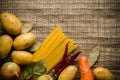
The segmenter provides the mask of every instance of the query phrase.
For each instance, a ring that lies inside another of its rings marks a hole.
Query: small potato
[[[11,13],[4,12],[3,14],[2,12],[0,16],[1,20],[1,25],[2,23],[4,30],[5,28],[5,31],[12,35],[16,35],[20,34],[22,27],[22,25],[20,21],[16,16]]]
[[[32,46],[32,45],[35,41],[35,35],[33,33],[29,32],[30,33],[25,33],[20,35],[16,37],[13,43],[13,47],[17,50],[20,50],[25,49],[31,46]]]
[[[13,42],[12,38],[8,35],[2,35],[0,38],[0,59],[2,59],[6,58],[10,51],[12,47]]]
[[[114,77],[114,75],[110,72],[111,71],[106,68],[102,67],[98,67],[94,69],[93,72],[94,75],[97,80],[115,80]]]
[[[58,78],[58,80],[74,80],[75,77],[77,72],[77,67],[72,65],[70,65],[64,69],[60,74]]]
[[[31,63],[33,59],[33,56],[30,52],[26,51],[12,51],[11,56],[11,57],[13,61],[14,62],[21,65],[26,65]]]
[[[49,75],[44,75],[46,74],[40,76],[35,80],[53,80],[51,76]]]

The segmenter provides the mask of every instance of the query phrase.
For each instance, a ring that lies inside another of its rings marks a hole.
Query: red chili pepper
[[[65,59],[65,63],[63,64],[62,68],[61,68],[57,71],[56,76],[59,76],[62,71],[69,65],[74,61],[74,59],[83,51],[79,51],[77,52],[71,56]]]
[[[66,57],[67,57],[68,46],[69,40],[66,44],[65,51],[63,55],[62,61],[56,66],[54,70],[55,70],[56,74],[58,70],[62,67],[65,62]]]

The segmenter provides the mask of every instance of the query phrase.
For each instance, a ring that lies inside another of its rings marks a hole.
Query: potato
[[[113,74],[110,72],[111,71],[106,68],[102,67],[98,67],[93,70],[93,74],[97,80],[115,80]]]
[[[11,57],[13,61],[14,62],[21,65],[26,65],[31,63],[33,59],[33,56],[30,52],[26,51],[12,51],[11,56]]]
[[[17,50],[20,50],[25,49],[31,46],[32,46],[32,45],[35,41],[35,35],[33,33],[29,32],[30,33],[25,33],[20,35],[16,37],[13,43],[13,47]]]
[[[44,75],[46,74],[40,76],[35,80],[53,80],[51,76],[49,75]]]
[[[8,35],[2,35],[0,38],[0,59],[2,59],[6,58],[10,51],[12,47],[13,42],[12,38]]]
[[[16,35],[20,34],[22,26],[22,25],[20,21],[16,16],[11,13],[3,12],[5,13],[1,13],[0,18],[1,16],[1,25],[2,23],[4,30],[5,28],[5,31],[12,35]]]
[[[70,65],[64,69],[60,74],[58,78],[58,80],[74,80],[75,77],[77,72],[77,67],[73,65]]]

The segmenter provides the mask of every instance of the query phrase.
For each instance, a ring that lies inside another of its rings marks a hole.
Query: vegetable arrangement
[[[88,57],[79,54],[84,54],[82,50],[81,50],[74,52],[73,51],[78,47],[73,40],[67,37],[63,32],[61,28],[62,27],[56,27],[48,36],[43,42],[44,43],[35,42],[36,38],[34,33],[30,32],[31,28],[32,30],[33,23],[28,22],[23,25],[22,26],[22,22],[13,14],[4,12],[5,13],[1,13],[0,16],[2,27],[6,32],[7,33],[1,36],[0,37],[0,59],[2,60],[6,60],[9,56],[10,58],[10,60],[3,63],[0,70],[0,74],[3,78],[4,80],[8,79],[13,80],[13,79],[18,80],[74,80],[78,71],[80,72],[80,80],[95,80],[93,79],[102,80],[114,80],[114,76],[107,68],[103,68],[101,67],[95,68],[92,72],[91,68],[95,63],[99,57],[100,53],[100,47],[99,43],[95,48],[93,48]],[[72,64],[77,57],[78,59],[78,67]],[[101,72],[105,74],[102,76]]]

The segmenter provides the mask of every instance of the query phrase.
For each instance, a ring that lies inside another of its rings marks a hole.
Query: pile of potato
[[[25,50],[30,47],[35,43],[35,38],[36,40],[35,34],[31,32],[22,33],[22,26],[23,26],[21,22],[16,16],[11,13],[3,12],[5,13],[1,13],[0,16],[0,18],[2,26],[2,27],[5,31],[6,33],[1,36],[0,37],[0,59],[2,60],[6,58],[7,58],[8,54],[12,55],[11,56],[12,61],[17,64],[22,65],[26,65],[32,62],[32,57],[33,59],[32,53],[31,53]],[[8,76],[9,75],[5,75],[6,74],[8,73],[6,72],[7,73],[4,72],[0,72],[3,73],[4,75],[4,77],[6,77],[10,78],[12,76],[8,77]],[[15,36],[15,38],[14,39],[10,36]]]

